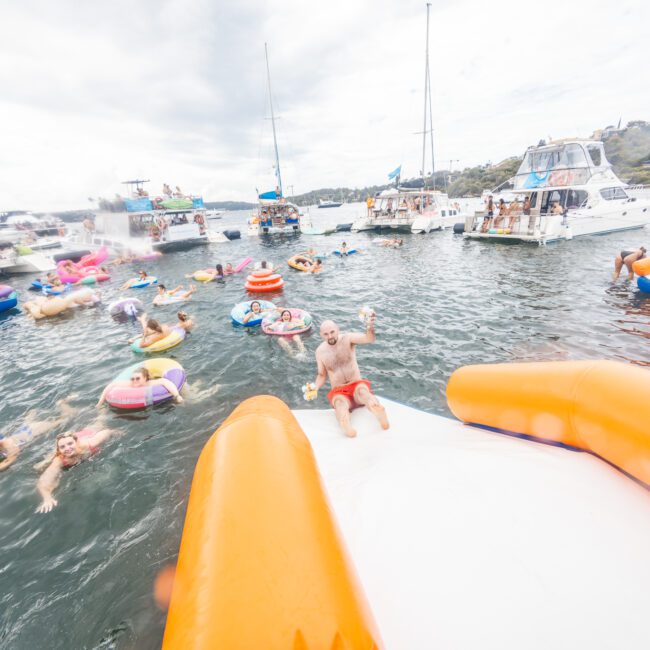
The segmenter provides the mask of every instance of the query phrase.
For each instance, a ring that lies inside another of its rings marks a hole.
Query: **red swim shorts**
[[[338,395],[342,395],[348,399],[351,409],[361,407],[362,405],[357,403],[354,399],[354,394],[356,387],[360,384],[365,384],[372,394],[370,381],[362,380],[353,382],[333,388],[327,395],[328,400],[332,403],[333,398]]]

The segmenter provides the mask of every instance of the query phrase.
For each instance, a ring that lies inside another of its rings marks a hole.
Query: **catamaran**
[[[650,200],[630,195],[626,190],[627,186],[616,175],[606,157],[603,143],[597,140],[581,139],[565,139],[528,148],[517,173],[512,180],[512,195],[519,200],[511,204],[510,213],[505,218],[490,222],[484,209],[465,219],[465,237],[476,239],[527,242],[542,244],[586,235],[603,234],[641,228],[650,223]],[[530,209],[523,210],[523,202],[530,200]]]
[[[248,224],[248,235],[264,235],[282,233],[296,233],[300,231],[300,210],[295,204],[287,202],[283,195],[283,191],[273,103],[272,97],[270,71],[267,45],[265,42],[265,54],[273,138],[274,144],[276,189],[258,194],[259,207]]]
[[[426,187],[425,163],[426,159],[427,133],[431,136],[432,178],[435,178],[435,165],[433,147],[430,74],[429,57],[429,18],[430,4],[427,4],[427,16],[425,70],[424,115],[424,127],[422,133],[422,164],[419,188],[400,187],[401,165],[389,175],[389,179],[396,178],[396,187],[385,190],[369,201],[367,213],[352,224],[352,232],[391,230],[419,233],[426,233],[454,225],[460,215],[458,208],[450,203],[447,194]]]

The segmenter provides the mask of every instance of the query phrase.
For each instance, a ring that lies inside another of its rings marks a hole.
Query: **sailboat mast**
[[[268,55],[267,43],[265,43],[265,52],[268,84],[271,115],[272,126],[274,142],[276,169],[276,174],[277,184],[280,191],[280,197],[283,195],[282,186],[277,139],[273,106],[272,97],[271,82]]]
[[[431,3],[426,3],[427,11],[426,47],[425,62],[425,74],[424,97],[423,131],[422,154],[422,170],[423,192],[424,194],[425,178],[425,168],[426,146],[427,122],[427,111],[429,80],[429,15]]]

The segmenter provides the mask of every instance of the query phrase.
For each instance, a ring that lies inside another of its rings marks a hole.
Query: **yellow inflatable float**
[[[270,396],[260,396],[241,403],[208,441],[198,461],[193,480],[163,643],[164,650],[205,650],[217,648],[232,650],[344,650],[380,650],[383,646],[364,595],[346,551],[322,485],[311,446],[291,411],[281,400]]]
[[[650,486],[650,372],[637,366],[602,360],[598,361],[579,361],[476,365],[460,368],[452,374],[447,387],[447,400],[452,413],[463,421],[566,445],[595,454],[645,484]]]

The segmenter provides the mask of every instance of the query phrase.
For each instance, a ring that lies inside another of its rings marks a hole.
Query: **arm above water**
[[[45,513],[49,512],[58,504],[57,500],[53,498],[53,492],[58,485],[62,470],[62,465],[59,458],[55,457],[49,466],[42,474],[37,483],[37,489],[42,499],[41,505],[37,508],[37,512],[41,513]]]
[[[180,404],[183,400],[176,386],[169,380],[165,378],[160,378],[151,381],[154,383],[163,386],[175,399]]]
[[[375,328],[374,330],[375,315],[371,316],[367,325],[365,333],[362,334],[357,332],[349,334],[349,339],[351,344],[356,345],[373,343],[376,341]]]

